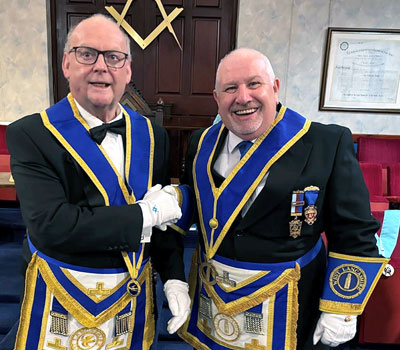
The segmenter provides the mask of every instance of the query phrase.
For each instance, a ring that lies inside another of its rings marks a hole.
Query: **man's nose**
[[[251,97],[248,90],[247,86],[241,85],[238,88],[237,92],[236,101],[238,103],[244,105],[250,102],[251,101]]]
[[[106,70],[107,68],[107,66],[105,62],[105,57],[103,53],[99,53],[99,54],[95,63],[94,64],[94,69],[97,70]]]

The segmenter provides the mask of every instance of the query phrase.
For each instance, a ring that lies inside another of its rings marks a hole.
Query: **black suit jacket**
[[[335,125],[325,125],[313,122],[308,132],[299,140],[271,167],[265,186],[242,219],[238,218],[231,227],[216,254],[232,259],[250,262],[279,262],[295,260],[311,249],[320,237],[321,233],[325,232],[328,239],[329,250],[338,253],[361,256],[378,256],[374,235],[380,225],[371,215],[368,192],[354,151],[351,133],[347,128]],[[319,314],[318,307],[325,275],[326,255],[323,248],[317,258],[301,270],[299,285],[298,349],[315,349],[312,345],[312,336]],[[311,226],[303,222],[300,237],[293,239],[289,234],[289,227],[292,192],[312,185],[320,187],[317,203],[318,215],[316,222]],[[198,130],[192,136],[189,143],[185,167],[186,171],[182,181],[193,186],[192,166],[202,130]],[[212,161],[213,167],[227,134],[225,128]],[[216,184],[222,180],[214,171],[213,175]]]
[[[83,170],[68,152],[44,126],[39,114],[32,114],[7,126],[7,144],[11,157],[11,168],[14,179],[23,217],[31,240],[36,248],[51,257],[74,265],[105,268],[125,266],[120,251],[137,251],[140,243],[143,219],[139,204],[116,206],[105,206],[103,197]],[[166,233],[153,228],[151,244],[146,244],[145,258],[151,254],[153,262],[163,281],[172,278],[184,280],[184,274],[182,258],[183,250],[181,235],[169,228]],[[169,145],[167,132],[162,128],[153,124],[155,145],[154,150],[153,184],[169,185],[168,167]],[[28,263],[31,255],[25,241],[24,256]]]

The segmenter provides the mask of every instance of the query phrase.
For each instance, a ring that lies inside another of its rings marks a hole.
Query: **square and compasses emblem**
[[[171,23],[183,10],[183,8],[176,8],[168,15],[167,15],[164,7],[160,0],[155,0],[162,16],[164,20],[144,39],[128,24],[124,18],[133,0],[128,0],[125,5],[123,10],[120,15],[112,6],[106,6],[105,8],[116,21],[118,25],[122,26],[125,30],[136,42],[143,50],[167,27],[169,31],[172,34],[180,49],[183,50],[177,38]]]

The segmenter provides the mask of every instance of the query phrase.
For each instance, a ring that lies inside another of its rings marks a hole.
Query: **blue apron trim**
[[[94,273],[109,274],[113,274],[127,272],[127,268],[95,268],[85,267],[69,264],[50,257],[40,251],[38,251],[31,241],[28,233],[27,235],[27,239],[30,250],[33,255],[37,251],[38,256],[42,258],[51,264],[59,265],[59,267],[71,269],[81,272]]]
[[[126,313],[130,311],[131,307],[131,303],[132,302],[128,303],[124,309],[120,311],[122,312],[118,313],[118,315],[121,315]]]
[[[290,310],[286,307],[280,307],[279,305],[285,306],[288,305],[288,285],[284,287],[276,293],[276,302],[278,305],[274,308],[278,308],[279,312],[274,313],[273,333],[272,346],[272,350],[281,349],[289,349],[285,345],[288,340],[286,336],[287,332],[286,324],[281,321],[283,319],[287,320],[287,315]]]
[[[240,268],[248,270],[257,270],[266,271],[278,269],[281,270],[294,267],[297,262],[301,268],[302,268],[309,264],[318,254],[321,249],[323,242],[321,236],[319,239],[312,249],[311,249],[304,255],[296,260],[288,262],[276,263],[259,263],[245,262],[234,260],[224,257],[216,255],[212,258],[218,262],[237,268]]]
[[[68,314],[67,310],[61,305],[57,299],[58,298],[53,297],[52,305],[51,310],[58,313],[66,315],[67,314]]]
[[[257,305],[254,307],[247,310],[249,312],[258,313],[262,313],[262,303],[258,305]]]
[[[31,315],[28,334],[27,338],[26,349],[37,349],[37,345],[40,340],[40,336],[42,325],[42,318],[43,310],[45,306],[46,294],[47,288],[41,275],[38,274],[34,296],[35,303],[34,303],[31,311]]]

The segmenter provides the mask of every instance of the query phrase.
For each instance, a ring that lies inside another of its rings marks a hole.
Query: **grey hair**
[[[221,65],[225,59],[231,57],[229,56],[239,54],[246,55],[257,55],[265,62],[265,66],[267,73],[270,78],[272,84],[274,83],[275,75],[271,64],[267,56],[266,56],[260,52],[254,49],[248,48],[239,48],[231,51],[222,58],[219,63],[216,74],[215,87],[216,90],[219,79],[220,69]]]
[[[111,22],[117,25],[115,21],[110,17],[100,13],[97,13],[85,19],[71,27],[68,33],[65,44],[64,49],[64,53],[68,53],[69,52],[71,48],[70,46],[71,38],[75,30],[79,24],[90,19],[95,18],[101,18]],[[130,43],[130,39],[126,33],[119,26],[119,29],[125,40],[128,55],[128,59],[131,59]]]

